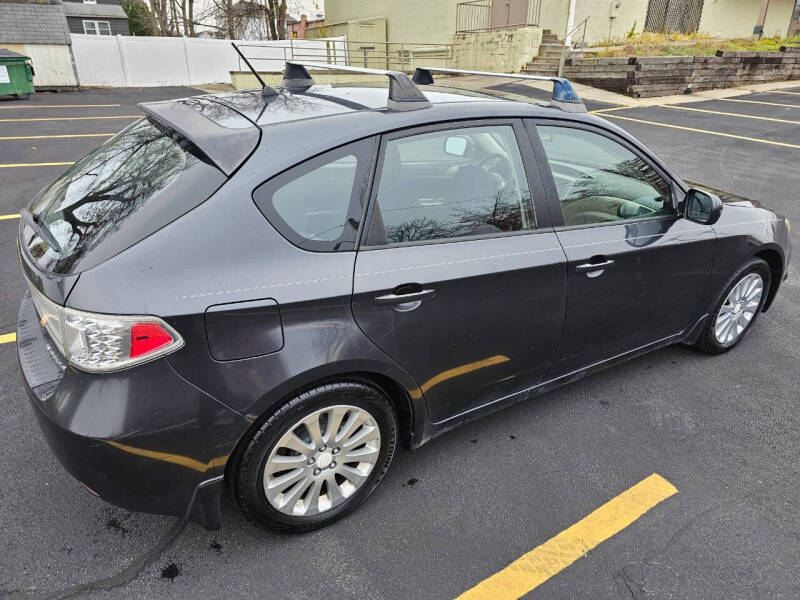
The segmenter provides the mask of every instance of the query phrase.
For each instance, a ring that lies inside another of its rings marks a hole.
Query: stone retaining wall
[[[754,83],[800,79],[800,47],[783,47],[777,52],[717,51],[717,56],[676,56],[579,59],[567,59],[563,75],[571,80],[603,89],[636,97],[648,97],[690,93],[694,91],[738,86]]]

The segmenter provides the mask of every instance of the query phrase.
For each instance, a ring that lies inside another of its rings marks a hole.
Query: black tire
[[[710,316],[694,346],[704,353],[715,355],[724,353],[730,350],[742,341],[752,327],[761,311],[771,288],[771,270],[766,262],[758,258],[752,258],[745,263],[730,277],[710,311]],[[741,334],[730,343],[723,344],[718,341],[715,332],[715,325],[720,311],[727,297],[736,284],[751,273],[758,273],[763,281],[763,292],[754,316],[747,324]]]
[[[302,392],[259,421],[243,441],[234,457],[229,482],[235,502],[242,513],[252,521],[278,533],[301,533],[324,527],[353,511],[374,491],[386,473],[393,457],[397,442],[397,421],[389,399],[377,388],[366,382],[354,380],[324,384]],[[278,442],[293,426],[306,417],[321,409],[337,405],[350,405],[367,411],[378,426],[380,433],[380,448],[377,459],[366,480],[348,497],[340,504],[316,515],[295,516],[282,513],[268,501],[264,488],[264,473],[268,458]]]

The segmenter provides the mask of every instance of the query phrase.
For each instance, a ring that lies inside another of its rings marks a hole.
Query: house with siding
[[[121,6],[121,0],[64,0],[63,6],[70,33],[97,35],[129,35],[128,18]]]
[[[34,66],[35,72],[34,84],[39,89],[51,87],[77,87],[77,79],[70,50],[71,42],[70,32],[61,0],[0,0],[0,48],[30,57]]]

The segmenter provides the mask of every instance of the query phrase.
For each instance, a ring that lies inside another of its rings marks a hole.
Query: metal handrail
[[[569,40],[569,46],[575,47],[571,39],[572,34],[580,28],[583,27],[583,31],[581,37],[581,41],[585,44],[586,31],[587,23],[591,16],[591,14],[585,18],[577,25],[567,32],[564,39],[564,46],[561,51],[559,59],[558,76],[562,78],[566,59],[566,54],[573,48],[568,47],[567,40]]]
[[[270,48],[284,50],[282,59],[268,57],[246,56],[251,62],[262,61],[283,62],[302,60],[321,61],[349,66],[388,68],[402,71],[411,72],[420,62],[433,61],[440,63],[450,64],[452,57],[452,44],[356,41],[344,40],[325,40],[321,38],[315,41],[330,42],[326,56],[321,56],[321,50],[307,49],[288,40],[285,44],[273,44],[245,43],[237,44],[239,48]],[[434,53],[438,56],[428,58],[423,55]],[[239,56],[239,70],[243,65]]]
[[[583,27],[583,31],[581,37],[581,41],[585,42],[586,30],[587,23],[591,16],[591,14],[583,19],[580,23],[567,32],[565,36],[565,41],[569,39],[571,44],[571,38],[572,34],[580,28]]]

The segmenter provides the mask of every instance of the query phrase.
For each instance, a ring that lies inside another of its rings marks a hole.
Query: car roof
[[[265,126],[307,119],[333,116],[351,112],[380,110],[386,112],[388,93],[387,87],[314,85],[306,89],[290,91],[284,88],[279,88],[279,94],[272,96],[263,96],[259,90],[216,94],[198,98],[225,104],[259,126]],[[425,94],[432,104],[485,101],[502,102],[500,98],[477,94],[430,91],[426,90]]]
[[[521,102],[470,90],[462,90],[437,86],[423,86],[422,90],[429,103],[424,107],[413,110],[392,110],[388,108],[389,91],[385,86],[375,87],[361,84],[350,86],[314,85],[307,88],[291,90],[281,87],[268,96],[257,90],[217,93],[167,101],[139,104],[145,113],[163,126],[176,132],[193,143],[229,176],[255,151],[266,129],[272,130],[267,138],[275,141],[276,137],[291,141],[294,147],[301,142],[312,152],[335,146],[334,139],[340,144],[370,135],[413,126],[455,120],[526,117],[565,118],[584,121],[596,121],[593,115],[585,113],[569,113],[545,101],[539,103]],[[313,133],[309,133],[306,126],[313,123]]]

